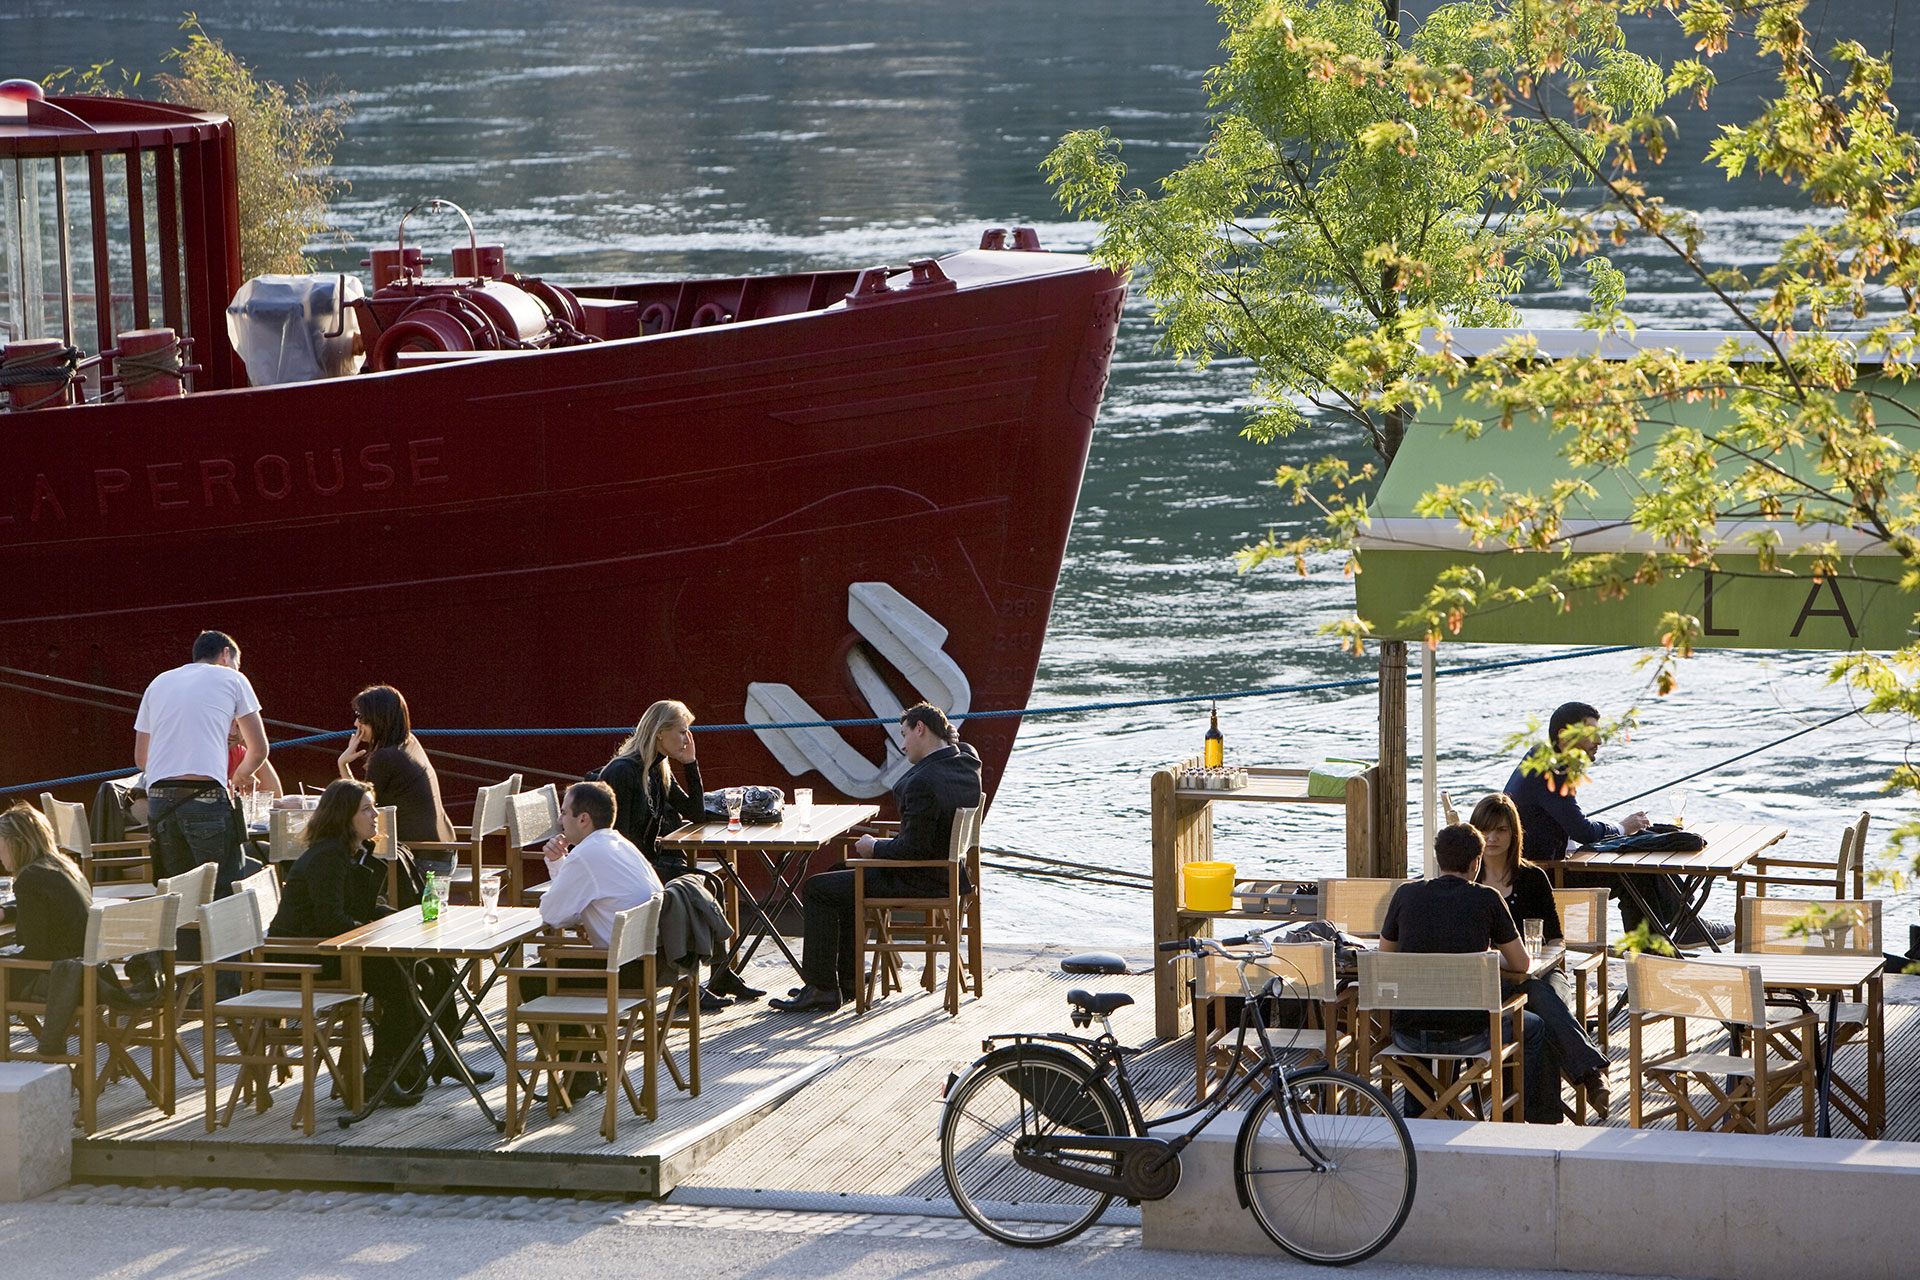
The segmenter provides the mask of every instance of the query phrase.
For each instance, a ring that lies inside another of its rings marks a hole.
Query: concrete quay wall
[[[1409,1121],[1418,1153],[1418,1190],[1407,1224],[1380,1260],[1412,1263],[1755,1280],[1822,1280],[1902,1280],[1920,1273],[1920,1146],[1903,1142],[1506,1124]],[[1215,1121],[1183,1155],[1183,1179],[1174,1196],[1142,1205],[1143,1243],[1149,1249],[1281,1255],[1239,1203],[1233,1187],[1233,1145],[1240,1117],[1230,1113]]]

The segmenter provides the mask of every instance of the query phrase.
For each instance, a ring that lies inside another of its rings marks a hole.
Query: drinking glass
[[[499,874],[490,874],[482,877],[480,885],[480,897],[484,912],[483,920],[490,924],[498,922],[498,905],[501,887]]]
[[[1677,827],[1684,827],[1684,816],[1689,794],[1686,790],[1677,790],[1672,793],[1672,824]]]
[[[1544,943],[1544,918],[1528,918],[1523,921],[1522,927],[1525,950],[1530,957],[1537,958],[1542,954]]]
[[[725,788],[724,796],[729,819],[728,830],[732,832],[742,831],[741,816],[744,796],[742,788]]]
[[[803,830],[810,828],[811,824],[813,801],[813,792],[811,788],[796,788],[794,792],[794,801],[799,823]]]

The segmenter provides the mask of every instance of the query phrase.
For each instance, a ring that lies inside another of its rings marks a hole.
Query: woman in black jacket
[[[665,700],[652,703],[614,757],[599,771],[599,780],[611,786],[616,800],[614,827],[646,856],[663,884],[688,874],[702,874],[676,851],[659,849],[658,839],[686,823],[704,821],[704,794],[691,726],[694,714],[681,701]],[[765,991],[747,986],[723,961],[716,961],[702,996],[702,1008],[711,1012],[728,1006],[727,997],[755,1000]],[[672,764],[678,762],[685,777],[684,787],[674,776]]]
[[[16,938],[25,959],[40,961],[76,959],[83,953],[91,890],[77,866],[57,848],[52,831],[43,814],[25,803],[16,803],[0,814],[0,863],[13,878]]]
[[[1547,872],[1521,855],[1523,832],[1515,802],[1506,794],[1497,792],[1484,797],[1474,809],[1468,822],[1481,833],[1486,843],[1477,880],[1501,892],[1515,920],[1541,919],[1546,942],[1564,937]],[[1608,1060],[1569,1009],[1570,984],[1564,969],[1556,968],[1526,982],[1527,1010],[1543,1018],[1561,1076],[1585,1095],[1587,1101],[1604,1120],[1611,1111],[1607,1075]],[[1607,1016],[1608,994],[1601,992],[1601,1016]]]
[[[394,806],[397,839],[408,845],[443,845],[453,842],[457,835],[443,805],[437,773],[420,742],[411,731],[409,707],[401,693],[390,686],[379,685],[365,688],[352,700],[355,731],[337,760],[341,779],[352,781],[354,764],[364,761],[364,777],[385,804]],[[445,879],[452,867],[452,856],[416,857],[422,871],[431,870]]]
[[[384,911],[377,909],[365,918],[350,905],[357,899],[352,890],[360,854],[376,835],[377,811],[372,788],[367,783],[344,779],[333,782],[322,795],[304,832],[306,849],[289,871],[279,907],[270,928],[270,936],[286,938],[329,938],[356,929]],[[371,1081],[386,1080],[416,1041],[421,1025],[398,960],[366,956],[361,963],[362,986],[377,1001],[373,1017],[373,1050],[365,1072]],[[395,1105],[414,1105],[425,1089],[426,1075],[418,1062],[384,1094],[384,1100]],[[314,956],[328,979],[340,976],[339,958]]]

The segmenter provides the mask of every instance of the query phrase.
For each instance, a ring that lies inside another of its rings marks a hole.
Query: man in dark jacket
[[[970,746],[955,743],[945,712],[923,702],[907,709],[902,715],[903,751],[913,766],[894,788],[901,816],[900,834],[884,841],[863,835],[854,848],[855,857],[909,860],[942,860],[948,857],[954,810],[981,804],[981,761]],[[771,1007],[787,1011],[836,1010],[860,980],[855,970],[854,871],[836,870],[817,874],[808,881],[804,895],[805,920],[801,969],[805,985],[790,1000],[769,1001]],[[934,867],[893,871],[868,870],[866,890],[876,896],[943,896],[947,890],[946,873]]]

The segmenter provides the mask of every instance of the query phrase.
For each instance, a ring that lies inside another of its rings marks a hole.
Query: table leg
[[[1693,932],[1704,938],[1708,947],[1715,952],[1721,952],[1722,948],[1700,921],[1698,913],[1710,895],[1713,879],[1711,875],[1698,877],[1697,888],[1689,889],[1679,876],[1670,875],[1666,877],[1675,890],[1676,897],[1680,904],[1680,919],[1675,925],[1691,925]],[[1674,933],[1682,932],[1677,926]]]
[[[1865,1136],[1878,1139],[1885,1127],[1885,1053],[1883,984],[1881,974],[1876,974],[1868,985],[1867,1000],[1868,1032],[1868,1065],[1869,1123],[1872,1130]]]
[[[499,968],[514,967],[511,962],[501,966],[472,992],[469,988],[477,976],[482,957],[473,956],[457,966],[447,989],[430,1009],[421,993],[414,966],[427,963],[424,959],[401,963],[409,997],[424,1022],[421,1034],[409,1051],[401,1057],[388,1077],[366,1095],[361,1111],[338,1118],[339,1127],[348,1128],[372,1114],[390,1087],[415,1059],[423,1056],[429,1042],[439,1049],[497,1132],[505,1130],[504,1118],[496,1116],[460,1055],[457,1041],[450,1041],[438,1020],[457,998],[466,1006],[462,1021],[475,1016],[505,1066],[507,1059],[506,1046],[480,1007],[499,976]],[[508,955],[518,954],[517,942]]]
[[[1825,1039],[1816,1046],[1816,1080],[1818,1096],[1818,1109],[1815,1128],[1815,1137],[1831,1137],[1831,1092],[1834,1048],[1837,1034],[1837,1016],[1840,994],[1838,988],[1829,994]],[[1763,1042],[1756,1051],[1765,1051]]]
[[[762,925],[750,943],[742,936],[738,940],[729,962],[736,970],[750,962],[760,942],[770,936],[798,975],[801,964],[780,933],[776,923],[778,914],[797,898],[812,854],[790,854],[779,860],[763,852],[762,856],[768,868],[770,880],[767,896],[752,903]]]

